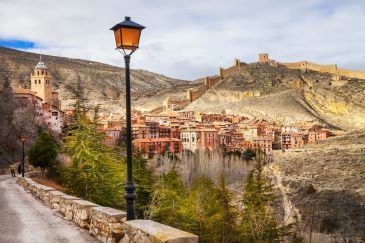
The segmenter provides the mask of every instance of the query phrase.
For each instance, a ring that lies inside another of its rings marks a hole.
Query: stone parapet
[[[124,243],[128,242],[139,243],[158,243],[162,242],[171,243],[198,243],[198,236],[149,220],[138,220],[126,221],[126,213],[119,210],[107,207],[102,207],[94,203],[57,191],[52,188],[36,183],[32,179],[24,177],[17,178],[17,183],[23,186],[25,190],[30,192],[42,201],[48,206],[60,212],[66,219],[71,220],[81,227],[89,230],[89,233],[105,243]]]
[[[72,205],[73,201],[77,200],[81,200],[82,199],[73,196],[65,195],[67,196],[62,196],[60,197],[59,210],[65,217],[67,220],[71,220],[73,219],[73,215],[74,213],[72,209]]]
[[[125,237],[121,241],[121,243],[139,243],[143,242],[150,243],[198,243],[199,239],[196,235],[183,231],[149,220],[132,220],[124,223],[125,233]]]
[[[54,209],[58,211],[60,210],[60,199],[63,195],[64,196],[68,195],[59,191],[48,191],[48,196],[46,201],[44,202],[53,208]]]
[[[91,220],[90,214],[90,210],[95,207],[99,207],[100,206],[96,204],[85,200],[74,200],[72,201],[71,202],[71,210],[73,214],[72,220],[78,225],[83,228],[85,228],[89,229],[90,225],[90,218]]]
[[[124,236],[124,230],[123,225],[126,221],[126,213],[122,211],[115,209],[107,207],[96,207],[91,209],[91,219],[89,233],[95,236],[103,242],[119,242]]]

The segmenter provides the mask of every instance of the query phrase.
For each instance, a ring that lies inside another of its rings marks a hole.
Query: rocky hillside
[[[289,69],[279,64],[261,63],[254,63],[246,65],[241,65],[241,70],[230,75],[206,92],[203,96],[192,103],[184,109],[212,112],[240,113],[249,117],[263,117],[285,123],[307,120],[315,120],[329,126],[345,129],[356,129],[365,127],[365,80],[342,78],[336,81],[335,77],[329,74],[310,71],[304,72],[297,70]]]
[[[44,55],[41,57],[51,72],[53,77],[53,84],[56,90],[59,91],[64,106],[68,106],[72,100],[74,88],[79,76],[89,100],[95,104],[97,103],[101,104],[108,109],[113,109],[120,106],[117,102],[124,102],[124,89],[125,85],[124,72],[124,68],[109,65],[91,61]],[[155,97],[156,105],[160,106],[163,99],[169,91],[185,91],[190,86],[190,82],[171,78],[158,74],[142,70],[131,70],[131,83],[132,95],[136,101],[142,98]],[[37,54],[0,47],[0,64],[7,73],[13,80],[13,85],[22,85],[28,87],[30,86],[30,75],[34,67],[39,60],[39,55]]]
[[[301,222],[301,227],[303,231],[309,233],[311,226],[318,240],[313,242],[329,242],[328,236],[339,239],[349,238],[354,239],[360,236],[365,229],[365,156],[365,131],[359,131],[350,133],[337,137],[326,140],[317,144],[309,145],[305,149],[293,151],[287,150],[284,154],[280,151],[276,155],[274,164],[270,165],[270,172],[273,178],[277,188],[282,190],[284,201],[283,205],[285,208],[286,220],[297,213]],[[320,234],[326,234],[327,238],[322,235]]]

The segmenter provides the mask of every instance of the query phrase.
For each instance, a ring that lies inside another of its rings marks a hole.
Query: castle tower
[[[269,57],[267,53],[260,53],[259,56],[259,62],[269,62],[269,60],[270,62]]]
[[[34,69],[34,71],[31,76],[31,91],[34,91],[38,97],[42,98],[44,102],[52,103],[52,82],[51,84],[52,78],[47,67],[40,57],[40,61],[37,64]]]

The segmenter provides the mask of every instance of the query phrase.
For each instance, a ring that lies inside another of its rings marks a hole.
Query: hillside
[[[210,89],[201,97],[190,104],[184,109],[211,112],[217,112],[238,113],[250,117],[262,117],[286,123],[308,120],[315,120],[328,126],[341,128],[346,130],[351,129],[360,129],[365,127],[365,80],[347,78],[342,77],[338,81],[332,74],[309,71],[303,72],[299,70],[289,69],[279,64],[265,63],[241,64],[240,70],[229,75]]]
[[[52,74],[54,87],[58,91],[63,102],[63,106],[66,107],[72,102],[73,92],[79,76],[85,90],[85,93],[90,101],[94,104],[98,103],[103,105],[103,107],[112,110],[120,107],[119,100],[124,103],[124,89],[125,85],[124,72],[124,68],[121,68],[101,63],[84,60],[44,55],[43,54],[42,58]],[[174,91],[181,90],[183,93],[187,88],[191,86],[189,81],[179,80],[167,77],[163,75],[150,72],[143,70],[131,70],[131,88],[133,99],[138,100],[142,97],[144,98],[153,97],[156,102],[155,106],[160,106],[168,91]],[[0,64],[7,73],[13,80],[13,86],[17,85],[30,86],[30,75],[34,67],[39,60],[39,55],[37,54],[0,47]],[[139,101],[133,104],[138,106]],[[174,95],[180,97],[178,93]]]
[[[304,232],[309,232],[311,224],[314,232],[327,234],[339,239],[348,238],[357,238],[365,228],[365,160],[364,156],[365,146],[365,131],[359,131],[350,133],[337,137],[326,140],[317,144],[310,145],[301,150],[287,150],[284,154],[280,151],[276,155],[274,164],[270,165],[270,171],[277,188],[283,187],[287,198],[291,202],[284,204],[287,215],[297,212],[300,219],[302,220],[301,227]],[[314,242],[327,242],[326,240],[319,240]],[[308,189],[311,184],[314,189]],[[294,205],[294,209],[288,206]]]

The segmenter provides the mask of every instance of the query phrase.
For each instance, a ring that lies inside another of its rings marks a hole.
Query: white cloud
[[[43,53],[99,61],[121,66],[123,61],[119,53],[114,50],[113,35],[109,28],[123,19],[125,15],[131,16],[133,20],[147,27],[142,33],[141,48],[132,57],[132,67],[145,69],[177,78],[192,79],[216,73],[218,66],[230,66],[236,57],[247,62],[255,61],[259,52],[267,51],[273,59],[285,61],[309,60],[320,63],[337,63],[340,67],[365,69],[365,48],[363,44],[365,33],[362,29],[365,18],[365,2],[361,0],[308,0],[304,1],[282,0],[232,0],[228,1],[214,0],[207,1],[201,0],[170,1],[166,0],[136,0],[132,1],[120,0],[101,1],[97,0],[11,0],[0,0],[0,39],[18,39],[32,41],[44,49]]]

